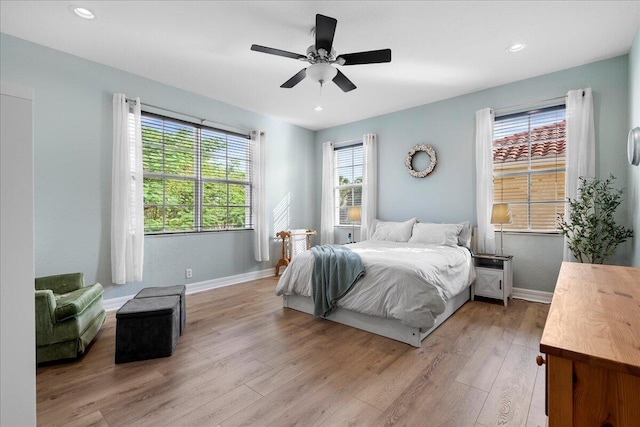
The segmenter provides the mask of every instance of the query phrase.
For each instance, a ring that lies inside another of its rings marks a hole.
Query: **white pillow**
[[[463,224],[443,224],[421,223],[416,223],[413,227],[412,234],[409,243],[428,244],[451,246],[458,246],[458,237],[463,227]]]
[[[377,220],[375,222],[375,230],[370,240],[372,240],[402,242],[407,242],[411,237],[413,227],[417,219],[413,218],[404,222],[383,221]]]
[[[458,236],[458,245],[466,247],[471,249],[471,241],[472,233],[470,221],[464,221],[464,222],[457,224],[463,226]]]

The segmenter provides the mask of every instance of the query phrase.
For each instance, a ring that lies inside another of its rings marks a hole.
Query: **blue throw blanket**
[[[327,316],[334,307],[334,303],[348,292],[354,284],[364,273],[364,268],[360,256],[345,246],[335,245],[323,245],[310,248],[314,257],[314,267],[312,277],[314,308],[314,317]]]

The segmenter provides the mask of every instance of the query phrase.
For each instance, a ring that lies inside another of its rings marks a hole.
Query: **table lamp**
[[[500,255],[504,255],[503,250],[503,223],[511,223],[511,212],[508,203],[497,203],[493,204],[491,218],[491,224],[500,224]]]
[[[351,241],[348,243],[355,243],[355,224],[353,224],[357,221],[361,221],[361,207],[359,206],[351,206],[353,207],[348,207],[347,215],[347,219],[352,222],[352,234]]]

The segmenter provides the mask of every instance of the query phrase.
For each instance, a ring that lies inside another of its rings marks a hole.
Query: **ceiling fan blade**
[[[308,58],[304,55],[298,54],[278,49],[267,47],[259,45],[254,44],[251,46],[251,50],[254,51],[286,57],[294,59],[305,60]]]
[[[305,78],[306,74],[306,68],[304,68],[280,86],[282,88],[292,88]]]
[[[339,58],[343,58],[345,61],[343,65],[354,65],[374,63],[382,63],[391,61],[391,49],[383,49],[381,50],[377,50],[346,54],[340,55]]]
[[[337,70],[337,75],[333,78],[333,82],[345,92],[348,92],[354,89],[356,89],[356,86],[339,70]]]
[[[332,46],[336,27],[337,23],[337,20],[333,18],[318,14],[316,16],[316,27],[315,25],[316,42],[315,46],[317,50],[321,49],[325,49],[327,53],[331,53]]]

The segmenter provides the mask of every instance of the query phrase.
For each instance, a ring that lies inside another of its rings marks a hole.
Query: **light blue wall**
[[[111,95],[121,91],[132,97],[140,96],[143,102],[202,117],[237,128],[266,130],[267,134],[267,202],[271,223],[287,216],[286,227],[319,229],[321,142],[351,140],[371,131],[379,135],[379,218],[399,221],[415,216],[424,221],[475,221],[475,178],[474,149],[475,111],[483,107],[501,108],[564,95],[570,89],[590,87],[594,90],[598,176],[616,175],[619,188],[627,185],[638,194],[638,171],[625,165],[626,135],[630,118],[638,116],[638,36],[631,54],[631,63],[623,56],[325,130],[314,132],[265,116],[8,36],[0,33],[0,71],[2,79],[35,88],[34,121],[36,236],[36,275],[83,270],[88,282],[99,281],[106,286],[105,299],[132,294],[144,286],[199,282],[269,268],[279,256],[279,243],[273,242],[270,263],[255,263],[252,254],[251,232],[227,232],[190,236],[152,237],[145,241],[145,281],[120,287],[111,284],[110,267]],[[514,255],[515,287],[552,292],[561,260],[561,239],[557,237],[505,235],[505,251]],[[419,142],[433,145],[439,155],[436,170],[424,180],[410,177],[404,167],[406,152]],[[635,250],[631,242],[622,246],[611,262],[626,265],[632,258],[638,266],[640,255],[636,238]],[[638,234],[638,211],[625,203],[621,208],[620,223],[633,223]],[[193,279],[184,279],[184,268],[193,268]],[[340,240],[346,240],[347,230],[340,230]],[[629,97],[629,83],[636,95]]]
[[[631,252],[631,263],[633,266],[640,267],[640,166],[628,165],[629,223],[633,226],[634,232],[633,246]],[[629,111],[629,124],[628,129],[640,126],[640,30],[637,31],[629,56],[629,91],[630,95],[629,102],[630,106]]]
[[[611,172],[617,176],[617,185],[622,188],[627,183],[626,150],[625,144],[628,118],[628,56],[618,57],[422,106],[316,132],[316,178],[320,183],[321,143],[330,140],[336,142],[361,137],[363,133],[372,132],[378,135],[379,177],[378,218],[389,220],[403,220],[416,216],[419,220],[451,222],[469,219],[475,223],[475,159],[474,155],[475,111],[485,107],[500,108],[529,103],[565,95],[569,90],[591,87],[594,93],[597,161],[596,169],[599,176],[607,176]],[[562,258],[562,238],[550,236],[527,236],[510,234],[504,236],[505,252],[514,255],[514,283],[516,287],[544,291],[553,291]],[[423,179],[412,178],[405,169],[404,160],[411,146],[422,143],[432,145],[436,150],[438,162],[435,172]],[[630,245],[626,244],[620,247],[612,263],[627,264]],[[627,202],[620,209],[620,223],[627,223]],[[316,225],[320,220],[316,214]]]
[[[240,129],[260,129],[266,131],[267,203],[271,225],[274,219],[274,211],[281,201],[288,200],[288,226],[295,228],[310,227],[306,219],[314,215],[316,200],[316,184],[314,175],[308,172],[315,169],[313,132],[293,125],[188,92],[6,35],[0,34],[0,71],[2,80],[34,87],[35,225],[36,276],[75,271],[84,271],[86,282],[100,281],[105,287],[105,299],[134,294],[142,287],[198,282],[264,269],[274,265],[279,257],[278,242],[272,242],[271,262],[258,263],[253,260],[252,233],[243,231],[166,237],[152,237],[145,239],[144,282],[120,286],[111,284],[110,261],[110,208],[112,128],[112,93],[121,91],[131,97],[139,97],[146,103],[208,119]],[[193,279],[184,279],[184,268],[193,269]],[[213,80],[210,84],[227,84]],[[282,159],[289,159],[283,166]]]

